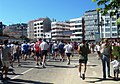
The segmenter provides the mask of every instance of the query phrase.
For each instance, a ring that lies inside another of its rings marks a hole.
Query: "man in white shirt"
[[[73,48],[71,44],[70,43],[69,41],[64,47],[66,55],[67,55],[67,62],[68,60],[67,65],[70,65],[70,56],[72,52]]]
[[[42,63],[42,67],[45,68],[45,58],[46,58],[49,46],[46,41],[46,39],[44,39],[40,45],[41,55],[43,58]]]

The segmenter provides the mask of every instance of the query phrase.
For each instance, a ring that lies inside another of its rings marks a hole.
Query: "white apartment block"
[[[100,19],[102,20],[99,20],[103,23],[102,24],[100,28],[100,32],[101,32],[100,36],[101,38],[105,38],[114,39],[119,37],[119,29],[117,23],[116,25],[117,15],[110,17],[110,14],[108,14],[104,16],[100,16],[101,18]]]
[[[70,35],[66,33],[70,31],[70,28],[69,23],[65,22],[52,22],[51,25],[51,29],[52,41],[61,41],[62,40],[66,41],[70,40]]]
[[[28,38],[30,38],[30,39],[37,39],[37,38],[47,38],[47,39],[50,39],[51,38],[51,35],[50,34],[48,35],[48,32],[50,32],[51,31],[51,20],[49,18],[46,17],[46,18],[40,18],[36,20],[33,20],[28,22],[28,30],[27,30],[27,33],[28,33]],[[46,34],[47,33],[47,34]],[[46,36],[47,35],[47,36]]]
[[[83,17],[78,18],[70,19],[70,29],[72,32],[71,36],[70,37],[71,41],[82,41],[83,38],[84,40],[84,21]]]

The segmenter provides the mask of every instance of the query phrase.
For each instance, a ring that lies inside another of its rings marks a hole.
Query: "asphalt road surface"
[[[79,77],[78,66],[78,62],[79,56],[77,55],[73,55],[75,56],[71,57],[71,64],[69,65],[68,66],[66,61],[62,62],[58,61],[60,60],[47,59],[47,64],[46,68],[42,68],[42,66],[36,66],[36,63],[34,59],[32,58],[30,58],[26,61],[21,60],[21,66],[17,66],[17,65],[16,61],[14,64],[14,68],[11,68],[10,66],[10,70],[8,76],[9,78],[10,76],[11,80],[6,80],[8,81],[2,80],[1,80],[0,84],[94,84],[120,84],[120,73],[119,76],[119,80],[117,81],[113,80],[113,78],[107,78],[106,80],[102,80],[102,71],[101,60],[98,60],[97,55],[96,53],[93,53],[89,55],[89,59],[87,67],[86,77],[85,80],[83,80]],[[113,76],[113,70],[111,65],[111,76]],[[12,69],[14,69],[14,74],[12,70]]]

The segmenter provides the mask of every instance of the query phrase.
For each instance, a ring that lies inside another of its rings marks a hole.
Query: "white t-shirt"
[[[96,45],[96,50],[99,51],[100,51],[100,46],[98,45]]]
[[[72,45],[68,44],[64,46],[65,52],[66,53],[71,53]]]
[[[113,64],[113,68],[115,69],[119,69],[120,64],[117,60],[113,60],[111,63]]]
[[[43,41],[40,45],[41,50],[48,50],[49,46],[46,42]]]

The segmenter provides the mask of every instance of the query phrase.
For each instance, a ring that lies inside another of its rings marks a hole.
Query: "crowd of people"
[[[110,72],[110,62],[112,63],[115,69],[114,72],[114,77],[117,81],[118,80],[118,76],[119,68],[118,68],[120,64],[117,60],[118,58],[116,55],[114,58],[116,60],[113,60],[112,54],[112,46],[120,46],[120,42],[109,42],[108,39],[106,39],[103,41],[96,43],[96,44],[92,42],[92,43],[87,42],[84,40],[81,42],[65,42],[62,40],[59,42],[55,41],[51,42],[47,42],[46,39],[42,39],[40,38],[35,42],[27,42],[25,41],[21,42],[15,41],[17,42],[9,42],[9,40],[5,40],[0,42],[0,65],[2,68],[1,78],[4,78],[3,75],[5,72],[5,79],[11,79],[7,77],[9,66],[12,66],[13,68],[13,64],[17,59],[18,65],[19,66],[21,66],[20,60],[28,61],[26,60],[31,57],[32,57],[35,59],[36,63],[37,66],[41,65],[44,69],[46,66],[46,57],[49,55],[47,54],[51,55],[52,59],[56,60],[60,60],[63,63],[67,56],[67,65],[70,65],[71,60],[70,59],[71,56],[74,56],[74,53],[77,53],[79,56],[79,72],[80,78],[85,79],[85,75],[87,67],[88,55],[89,54],[92,52],[93,53],[96,51],[98,55],[98,60],[101,59],[102,61],[103,75],[103,79],[106,79],[106,64],[107,62],[108,73],[108,77],[111,77]],[[84,67],[83,70],[82,70],[82,66]],[[112,59],[113,61],[111,62]],[[80,71],[84,71],[82,72]]]

